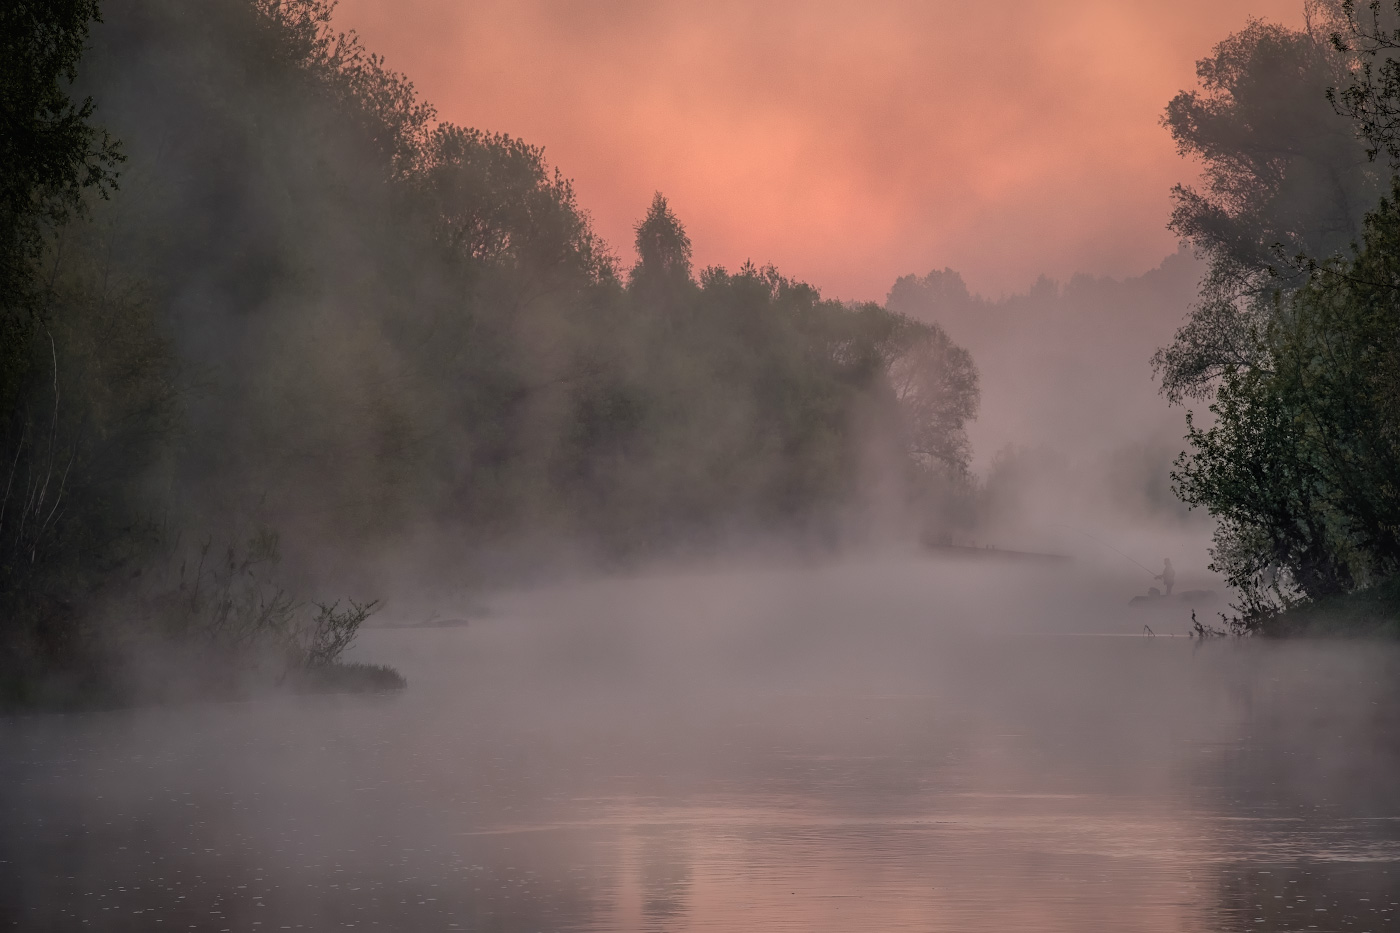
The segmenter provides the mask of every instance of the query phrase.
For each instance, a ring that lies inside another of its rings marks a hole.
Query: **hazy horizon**
[[[1169,97],[1196,84],[1195,63],[1253,16],[1297,29],[1304,24],[1302,4],[1288,0],[1126,6],[1095,0],[1027,4],[1010,16],[993,7],[953,7],[896,0],[850,7],[831,2],[686,7],[625,3],[586,7],[563,0],[457,5],[434,0],[341,0],[334,25],[357,31],[391,68],[407,73],[443,119],[522,137],[572,179],[602,238],[630,263],[632,228],[656,189],[666,194],[692,233],[697,266],[768,262],[842,300],[881,300],[897,276],[950,266],[962,273],[973,291],[994,299],[1026,290],[1041,274],[1064,282],[1077,273],[1124,278],[1147,273],[1175,250],[1177,238],[1167,230],[1171,184],[1194,179],[1196,166],[1181,158],[1160,120]],[[991,70],[982,61],[988,49],[1002,60]]]

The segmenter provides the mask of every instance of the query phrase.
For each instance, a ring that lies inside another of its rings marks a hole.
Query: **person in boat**
[[[1175,580],[1175,571],[1169,558],[1164,558],[1164,568],[1161,574],[1154,575],[1154,579],[1162,580],[1166,597],[1171,595]]]

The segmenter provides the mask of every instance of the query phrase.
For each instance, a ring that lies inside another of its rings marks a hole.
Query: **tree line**
[[[354,592],[349,615],[328,595],[394,552],[442,551],[442,566],[462,575],[567,544],[599,561],[634,560],[756,533],[838,543],[872,533],[868,491],[877,472],[916,526],[951,521],[970,460],[964,427],[978,407],[977,369],[937,324],[915,321],[875,303],[840,303],[766,265],[695,269],[685,225],[659,192],[635,227],[636,262],[628,268],[597,235],[569,180],[525,140],[443,122],[410,83],[333,22],[328,0],[66,0],[17,0],[0,11],[4,121],[0,264],[0,632],[9,678],[101,665],[150,639],[205,645],[216,656],[262,651],[304,660],[323,655],[376,594]]]

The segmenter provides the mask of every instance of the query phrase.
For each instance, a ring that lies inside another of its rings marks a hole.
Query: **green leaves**
[[[1392,197],[1366,217],[1362,249],[1350,260],[1334,259],[1312,266],[1306,283],[1280,299],[1274,316],[1251,335],[1259,364],[1224,375],[1211,408],[1216,422],[1206,430],[1190,425],[1191,454],[1184,455],[1174,476],[1179,494],[1190,504],[1205,506],[1223,521],[1216,562],[1248,599],[1259,599],[1261,573],[1271,566],[1287,571],[1287,583],[1301,596],[1316,600],[1400,574],[1400,208]]]
[[[45,310],[36,264],[42,252],[47,234],[81,208],[84,189],[94,189],[103,196],[116,187],[116,166],[123,160],[118,143],[90,122],[94,109],[92,100],[72,101],[65,86],[73,81],[91,21],[98,18],[98,0],[9,0],[0,7],[0,419],[11,418],[28,364],[30,343],[38,337],[37,325]]]

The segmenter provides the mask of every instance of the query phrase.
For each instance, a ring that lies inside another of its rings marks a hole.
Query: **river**
[[[467,622],[365,630],[353,657],[396,665],[411,687],[395,697],[275,696],[235,703],[0,719],[0,928],[32,930],[929,931],[1400,931],[1400,649],[1380,643],[1188,640],[1184,618],[1133,615],[1116,580],[1039,566],[899,557],[860,563],[726,567],[567,583],[497,597]]]

